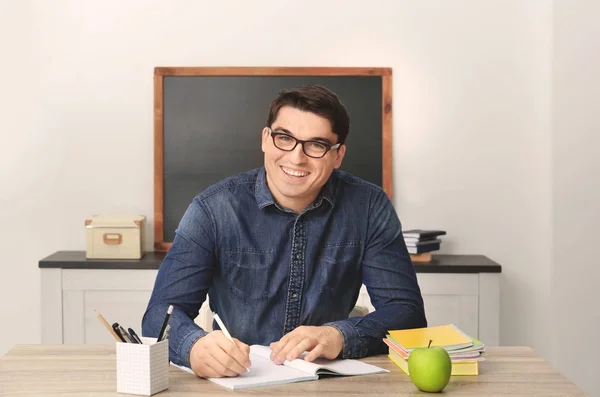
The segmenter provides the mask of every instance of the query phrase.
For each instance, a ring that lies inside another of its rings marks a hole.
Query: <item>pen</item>
[[[219,316],[215,312],[214,317],[214,318],[217,322],[221,330],[230,341],[234,343],[233,339],[223,323]]]
[[[233,339],[222,321],[218,315],[219,314],[214,313],[214,318],[217,322],[222,332],[225,334],[226,338],[230,340],[231,342],[235,344],[234,340]],[[251,369],[247,368],[247,372],[250,372],[250,370]]]
[[[161,340],[164,333],[169,320],[171,314],[173,310],[173,305],[169,305],[169,307],[166,316],[164,320],[160,331],[158,336],[157,341],[159,341]]]
[[[133,339],[135,339],[139,344],[143,344],[142,340],[139,337],[132,328],[128,328],[129,333]]]
[[[103,324],[106,328],[117,341],[121,342],[121,340],[117,334],[111,327],[109,324],[101,314],[101,313],[95,310],[94,310],[98,318]]]
[[[119,329],[119,324],[117,323],[113,323],[112,327],[116,334],[118,335],[122,342],[126,342],[125,338],[124,338]]]
[[[128,343],[133,343],[137,344],[137,340],[136,342],[121,325],[118,325],[119,330],[121,334]]]

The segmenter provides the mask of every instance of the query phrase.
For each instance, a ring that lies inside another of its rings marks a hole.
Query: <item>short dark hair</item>
[[[349,131],[350,116],[346,108],[337,95],[325,87],[318,85],[305,85],[299,87],[280,91],[278,96],[272,102],[269,111],[267,126],[271,127],[279,112],[282,107],[289,106],[302,111],[310,112],[325,118],[330,122],[332,130],[338,137],[338,143],[344,144]]]

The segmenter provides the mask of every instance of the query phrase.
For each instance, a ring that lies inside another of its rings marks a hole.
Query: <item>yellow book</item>
[[[452,362],[452,367],[451,376],[463,376],[478,375],[478,361],[466,361],[464,362]],[[408,362],[401,357],[396,351],[390,350],[388,356],[405,374],[409,375]]]
[[[389,338],[402,348],[409,352],[416,348],[427,347],[431,339],[431,346],[440,346],[447,350],[454,350],[468,347],[473,345],[472,339],[465,334],[457,327],[453,323],[445,325],[411,329],[399,330],[393,330],[389,331]]]

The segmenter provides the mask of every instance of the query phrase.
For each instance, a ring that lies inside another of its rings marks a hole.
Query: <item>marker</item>
[[[169,305],[169,307],[167,313],[167,314],[164,320],[160,331],[158,336],[157,341],[160,341],[162,338],[169,320],[171,314],[173,310],[173,305]]]
[[[218,315],[219,314],[214,313],[214,318],[217,322],[222,332],[225,334],[226,338],[230,340],[231,342],[235,344],[234,340],[233,339],[227,329]],[[247,372],[250,372],[250,370],[251,369],[247,368]]]

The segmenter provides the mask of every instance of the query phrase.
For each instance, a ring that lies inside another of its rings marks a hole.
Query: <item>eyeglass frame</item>
[[[290,134],[285,132],[274,131],[269,127],[267,127],[269,134],[272,138],[274,146],[278,149],[283,151],[290,152],[294,151],[298,144],[300,143],[302,148],[303,153],[307,156],[311,158],[319,159],[324,157],[330,151],[338,148],[343,144],[339,143],[332,145],[326,142],[315,140],[301,140],[296,138]],[[317,143],[325,146],[326,149],[323,155],[319,157],[312,156],[307,153],[304,145],[307,143]],[[280,148],[275,142],[275,135],[284,135],[290,138],[296,140],[294,145],[290,150]]]

